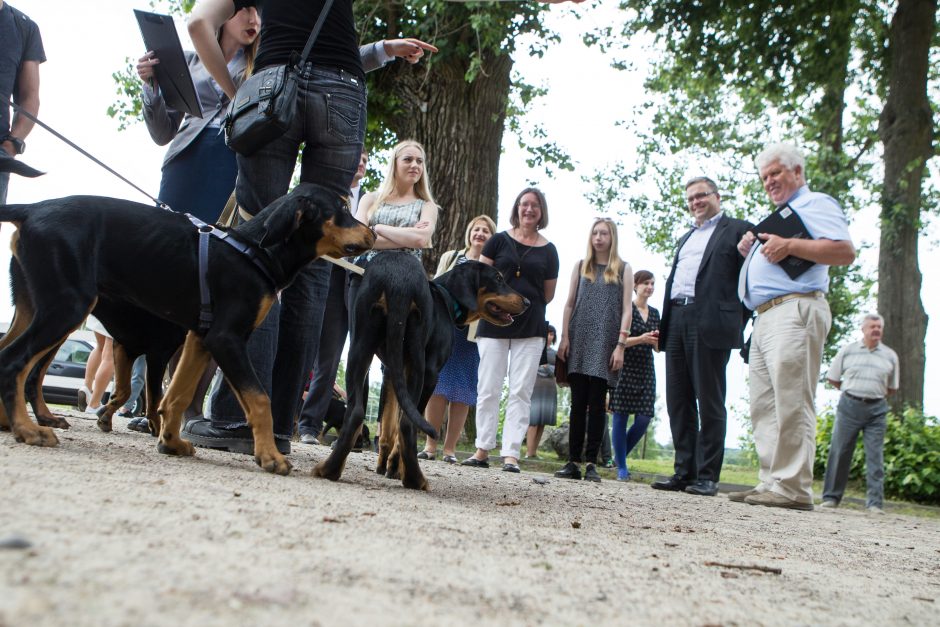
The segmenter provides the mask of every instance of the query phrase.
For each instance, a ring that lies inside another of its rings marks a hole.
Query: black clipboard
[[[750,230],[756,235],[760,233],[772,234],[785,238],[813,239],[796,211],[788,204],[778,208],[770,215]],[[778,264],[787,274],[790,278],[794,280],[811,268],[816,263],[805,259],[791,255],[781,260]]]
[[[153,66],[159,87],[167,106],[173,109],[199,118],[203,116],[202,110],[173,20],[171,16],[137,10],[134,10],[147,51],[154,51],[154,55],[161,62]]]

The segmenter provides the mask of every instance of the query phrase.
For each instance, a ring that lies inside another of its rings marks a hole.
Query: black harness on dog
[[[198,230],[199,235],[198,256],[198,267],[200,295],[200,310],[198,322],[198,330],[203,335],[208,332],[213,320],[211,297],[208,282],[208,253],[210,237],[214,237],[228,244],[247,257],[271,284],[274,290],[284,279],[283,272],[264,254],[253,245],[233,237],[227,232],[205,223],[191,214],[184,214]]]

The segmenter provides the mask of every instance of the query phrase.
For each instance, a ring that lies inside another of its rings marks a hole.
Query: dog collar
[[[454,322],[458,325],[463,327],[466,323],[466,317],[468,312],[464,310],[450,292],[442,285],[432,282],[432,284],[440,290],[445,299],[450,301],[448,304],[454,315]]]

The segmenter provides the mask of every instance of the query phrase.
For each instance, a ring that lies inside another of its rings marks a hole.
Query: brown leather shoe
[[[745,502],[746,497],[762,493],[756,487],[748,490],[743,491],[731,492],[727,494],[729,501],[740,502]]]
[[[752,505],[758,505],[806,511],[812,511],[814,507],[813,503],[805,503],[790,499],[786,497],[770,491],[745,497],[745,503]]]

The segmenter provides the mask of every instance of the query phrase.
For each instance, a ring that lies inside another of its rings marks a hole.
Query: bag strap
[[[317,37],[333,4],[333,0],[325,0],[325,3],[308,39],[304,48],[297,66],[301,67],[305,64]]]

